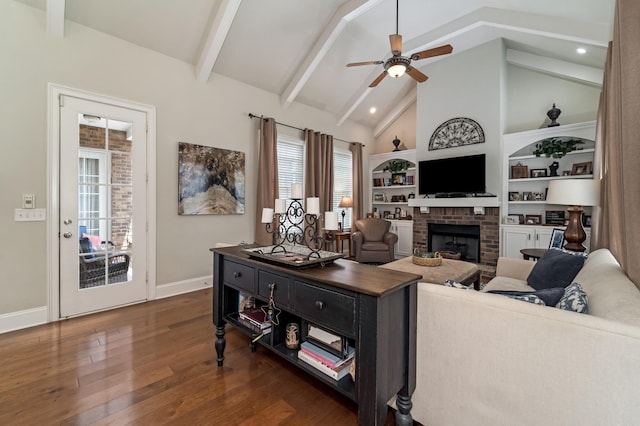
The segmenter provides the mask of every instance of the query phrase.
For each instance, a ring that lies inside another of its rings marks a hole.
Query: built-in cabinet
[[[553,227],[563,228],[562,219],[567,215],[565,206],[547,204],[546,199],[548,185],[551,180],[560,179],[593,179],[594,140],[596,121],[565,125],[503,135],[503,180],[502,197],[501,256],[521,258],[520,248],[548,248]],[[568,153],[561,158],[549,158],[543,155],[538,157],[533,152],[540,141],[551,137],[581,139],[584,143],[578,145],[578,149]],[[553,176],[550,167],[556,161],[557,176]],[[585,215],[591,215],[591,207],[585,207]],[[587,241],[583,244],[587,247],[590,231],[587,227]]]
[[[371,155],[368,159],[371,193],[370,192],[371,207],[369,211],[376,216],[390,220],[392,223],[390,231],[398,235],[398,241],[395,248],[395,257],[404,257],[412,254],[413,238],[413,221],[405,218],[413,213],[407,202],[416,196],[417,190],[416,155],[415,150],[404,150],[395,152]],[[399,160],[408,162],[408,168],[396,171],[387,170],[393,162]]]
[[[526,248],[548,248],[551,240],[553,229],[564,229],[563,226],[554,227],[552,226],[538,226],[516,225],[503,225],[501,228],[501,238],[502,256],[513,258],[522,258],[521,249]],[[585,229],[587,237],[583,244],[588,248],[590,241],[590,229]]]
[[[390,232],[395,233],[398,237],[394,252],[396,258],[411,256],[413,252],[413,221],[409,220],[392,220],[391,223]]]

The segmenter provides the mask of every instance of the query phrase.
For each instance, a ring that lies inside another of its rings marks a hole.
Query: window
[[[344,209],[338,206],[343,196],[353,197],[352,161],[352,153],[348,149],[338,148],[334,147],[334,152],[333,156],[334,166],[334,185],[332,205],[334,211],[339,212],[339,219],[342,220],[341,212],[345,210],[344,227],[347,228],[351,227],[352,208],[346,208]]]

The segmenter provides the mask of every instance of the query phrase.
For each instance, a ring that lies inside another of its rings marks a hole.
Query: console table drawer
[[[255,294],[254,268],[234,262],[225,259],[223,262],[223,281],[227,284],[246,290]]]
[[[309,285],[296,281],[293,288],[294,295],[293,302],[296,310],[323,325],[328,326],[335,330],[354,335],[356,334],[355,317],[355,298],[344,294]]]
[[[271,293],[270,285],[275,283],[274,296],[276,305],[289,306],[289,297],[290,279],[285,277],[284,277],[261,270],[258,273],[258,295],[268,300]]]

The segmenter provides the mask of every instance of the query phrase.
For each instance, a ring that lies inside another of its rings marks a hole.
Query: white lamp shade
[[[600,180],[586,179],[559,179],[550,181],[546,201],[549,204],[583,206],[596,206],[599,204],[600,184]]]
[[[353,203],[352,198],[347,196],[343,196],[341,199],[341,200],[338,207],[343,208],[349,208],[353,207]]]
[[[302,184],[298,183],[293,183],[291,186],[291,198],[294,199],[302,199]]]
[[[284,199],[275,199],[275,213],[281,214],[285,213],[286,209],[286,200]]]

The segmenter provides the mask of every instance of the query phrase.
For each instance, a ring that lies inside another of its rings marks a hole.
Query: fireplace
[[[461,260],[478,263],[480,262],[480,225],[474,225],[442,224],[440,223],[428,223],[427,242],[428,251],[438,251],[445,255],[448,254]]]

